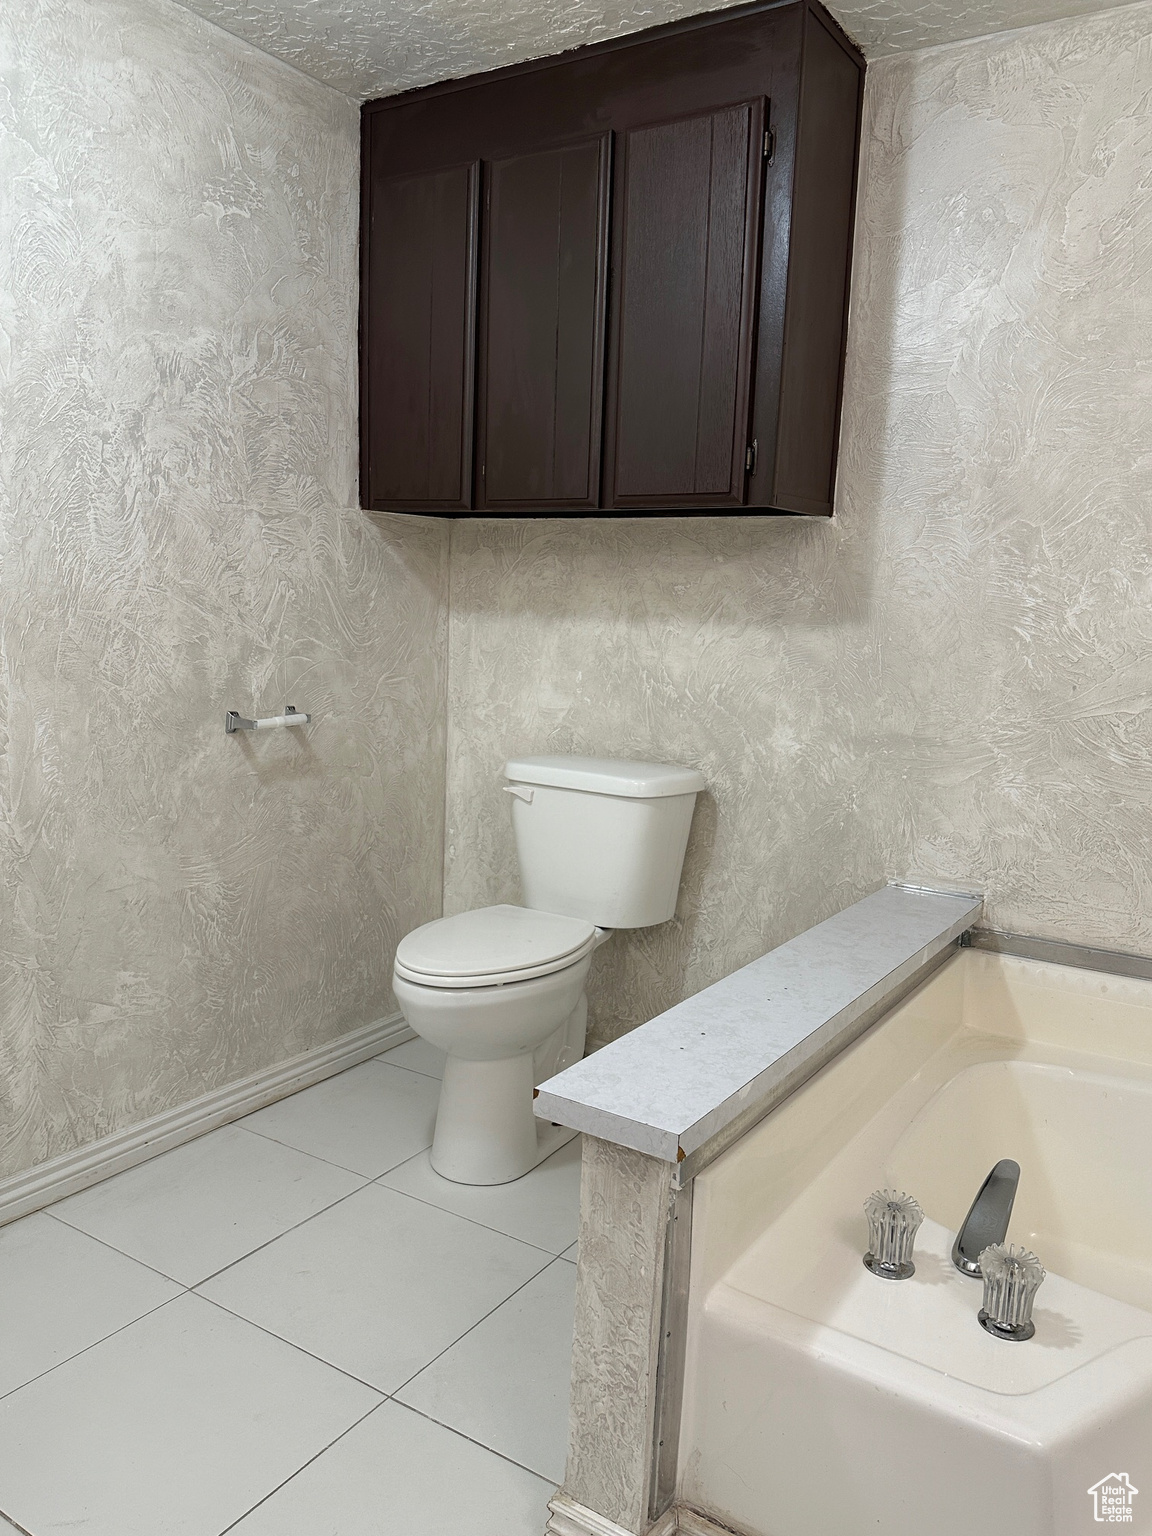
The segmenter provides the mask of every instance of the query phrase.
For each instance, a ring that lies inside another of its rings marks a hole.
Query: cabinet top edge
[[[763,14],[792,10],[814,13],[845,50],[865,70],[866,62],[861,49],[818,0],[750,0],[750,3],[719,7],[634,32],[503,66],[429,84],[366,101],[361,106],[361,117],[366,119],[401,105],[453,94],[483,85],[585,60],[724,23],[739,23]]]

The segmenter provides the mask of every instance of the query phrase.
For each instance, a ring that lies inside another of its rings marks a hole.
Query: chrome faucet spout
[[[979,1256],[987,1247],[1004,1242],[1020,1178],[1020,1166],[1014,1160],[1005,1159],[998,1162],[987,1175],[956,1237],[952,1250],[952,1261],[960,1272],[975,1279],[981,1276]]]

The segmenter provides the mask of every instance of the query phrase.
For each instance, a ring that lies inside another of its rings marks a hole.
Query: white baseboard
[[[558,1492],[549,1503],[550,1518],[546,1527],[546,1536],[636,1536],[632,1532],[605,1517]],[[678,1529],[676,1509],[671,1509],[644,1532],[644,1536],[675,1536]],[[729,1532],[721,1536],[730,1536]]]
[[[323,1045],[202,1096],[186,1104],[0,1181],[0,1225],[6,1224],[351,1067],[415,1036],[399,1013],[352,1031]]]
[[[727,1527],[719,1525],[702,1515],[685,1507],[680,1507],[677,1511],[677,1523],[676,1528],[677,1536],[734,1536],[733,1532]]]
[[[625,1528],[558,1492],[549,1503],[550,1518],[546,1528],[546,1536],[636,1536]],[[685,1507],[678,1506],[670,1509],[644,1532],[642,1536],[735,1536],[732,1531]]]

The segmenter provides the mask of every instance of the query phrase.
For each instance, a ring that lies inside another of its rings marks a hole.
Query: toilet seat
[[[401,942],[396,953],[395,975],[425,987],[456,989],[497,987],[553,974],[577,964],[596,946],[598,930],[592,923],[576,918],[501,903],[437,920],[411,931]]]

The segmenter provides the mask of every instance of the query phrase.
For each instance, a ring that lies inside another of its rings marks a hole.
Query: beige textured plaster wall
[[[453,533],[446,911],[516,895],[515,866],[499,772],[506,752],[573,751],[643,756],[701,765],[711,786],[696,815],[678,919],[662,928],[612,939],[593,965],[593,1029],[602,1039],[623,1031],[895,875],[983,882],[993,925],[1152,953],[1152,5],[881,61],[869,73],[841,482],[834,522],[716,519],[620,522],[457,523]]]
[[[0,1175],[40,1161],[391,1012],[390,957],[398,936],[439,911],[443,797],[446,530],[439,524],[369,518],[356,508],[355,407],[357,116],[350,102],[163,0],[17,0],[0,8],[0,1146]],[[310,730],[226,739],[223,711],[277,713],[288,700],[317,714]]]

